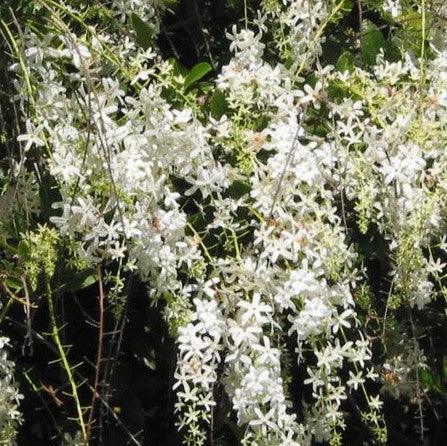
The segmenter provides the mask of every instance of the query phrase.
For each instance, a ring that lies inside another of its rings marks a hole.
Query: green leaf
[[[408,51],[414,52],[416,57],[419,57],[421,53],[423,30],[423,24],[422,15],[420,12],[412,11],[407,11],[399,17],[400,27],[394,32],[397,41],[399,41],[405,50]],[[426,31],[428,34],[428,41],[435,41],[432,39],[436,39],[436,29],[438,28],[431,25],[432,20],[428,12],[426,15]],[[441,37],[441,41],[443,41],[445,32],[441,30],[439,37]]]
[[[203,81],[199,83],[200,87],[200,91],[206,94],[210,93],[215,86],[215,85],[213,82]]]
[[[236,180],[228,187],[227,192],[229,196],[235,199],[238,199],[245,195],[249,193],[251,189],[250,185],[248,182],[244,182],[239,180]]]
[[[30,252],[29,247],[29,246],[26,240],[21,240],[18,245],[17,249],[17,253],[19,256],[23,258],[27,258],[28,257]]]
[[[349,71],[347,72],[352,72],[354,69],[354,58],[351,52],[347,51],[345,51],[339,57],[335,67],[336,67],[337,71],[342,72]]]
[[[5,279],[5,281],[6,285],[11,289],[12,289],[16,292],[20,291],[23,287],[23,284],[21,280],[15,277],[9,276]]]
[[[97,281],[96,271],[92,269],[87,269],[82,271],[76,272],[69,272],[69,271],[59,274],[58,279],[62,287],[66,291],[72,291],[74,292],[85,288],[93,284]]]
[[[155,30],[152,25],[142,20],[139,16],[132,12],[131,19],[133,28],[136,34],[135,41],[138,46],[146,50],[151,46],[153,38],[155,34]]]
[[[16,248],[10,244],[8,242],[5,236],[0,236],[0,247],[10,254],[14,255],[17,254],[17,248]]]
[[[146,356],[142,356],[142,360],[145,366],[152,370],[154,370],[156,369],[156,365],[155,354],[154,350],[150,350],[152,351],[147,355]]]
[[[425,387],[430,388],[433,386],[433,377],[431,371],[428,369],[422,369],[421,371],[421,375],[422,383],[423,383]]]
[[[212,70],[212,68],[210,64],[206,62],[203,62],[196,64],[190,71],[186,77],[184,82],[184,86],[185,90],[189,90],[187,89],[193,85],[193,84],[201,79]]]
[[[351,12],[354,6],[354,2],[351,0],[345,0],[344,5],[343,3],[341,11],[344,13]]]
[[[375,64],[376,60],[376,56],[380,53],[381,48],[385,48],[387,43],[381,31],[375,24],[368,20],[364,20],[362,24],[361,48],[361,52],[363,59],[366,64],[371,66]]]
[[[216,90],[213,94],[210,101],[210,111],[211,115],[214,119],[218,119],[222,117],[227,111],[228,105],[225,96],[223,92],[219,90]]]
[[[180,63],[177,59],[173,58],[169,58],[168,61],[172,68],[172,74],[175,76],[181,76],[186,77],[188,73],[188,70],[182,65]]]

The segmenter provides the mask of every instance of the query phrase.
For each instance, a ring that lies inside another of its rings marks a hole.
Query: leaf
[[[26,240],[21,240],[18,245],[17,249],[17,253],[20,257],[25,258],[26,258],[29,256],[30,252],[29,246]]]
[[[152,351],[147,355],[146,356],[142,356],[142,360],[145,366],[152,370],[154,370],[156,369],[156,365],[155,354],[154,350],[150,350]]]
[[[421,12],[411,11],[403,13],[399,18],[399,21],[401,26],[400,29],[396,29],[395,34],[396,38],[406,50],[414,52],[416,57],[419,57],[421,53],[423,30],[424,27]],[[432,20],[428,12],[426,15],[426,32],[428,32],[430,37],[428,41],[435,43],[436,37],[436,27],[431,26]],[[441,30],[439,37],[441,37],[440,44],[444,39],[444,32]]]
[[[186,77],[188,73],[188,71],[177,59],[173,58],[169,58],[168,61],[172,68],[172,74],[175,76],[181,76]]]
[[[69,271],[59,274],[58,279],[62,287],[66,291],[77,291],[88,287],[93,284],[97,281],[96,271],[92,269],[87,269],[82,271],[76,272],[69,272]]]
[[[433,377],[431,371],[428,369],[422,369],[421,371],[421,375],[422,383],[423,383],[425,387],[430,388],[433,386]]]
[[[214,119],[218,119],[222,117],[227,111],[228,105],[225,96],[223,92],[219,90],[216,90],[213,94],[210,101],[210,111],[211,115]]]
[[[354,2],[351,0],[345,0],[341,10],[344,14],[345,13],[351,12],[354,6]]]
[[[5,281],[6,285],[11,289],[12,289],[16,292],[20,291],[23,287],[23,284],[21,280],[15,277],[9,276],[5,279]]]
[[[344,51],[339,57],[335,67],[336,67],[337,71],[342,72],[349,71],[347,72],[352,72],[354,69],[354,59],[352,53],[348,51]]]
[[[151,46],[153,37],[154,37],[155,33],[153,26],[144,21],[136,14],[132,12],[131,19],[133,28],[136,34],[135,41],[138,46],[146,50]]]
[[[212,70],[212,68],[210,64],[206,62],[203,62],[196,64],[190,71],[186,77],[184,82],[184,86],[185,90],[189,90],[187,89],[193,85],[193,84],[201,79]]]
[[[386,41],[381,31],[375,24],[368,20],[364,20],[362,24],[361,49],[361,53],[364,60],[366,64],[371,66],[375,64],[376,60],[376,57],[379,53],[381,49],[386,47]]]
[[[200,91],[206,94],[210,93],[215,86],[215,85],[213,82],[203,81],[201,82],[200,83]]]
[[[249,183],[238,180],[235,180],[229,187],[227,190],[229,196],[235,199],[238,199],[247,194],[250,192],[251,188]]]

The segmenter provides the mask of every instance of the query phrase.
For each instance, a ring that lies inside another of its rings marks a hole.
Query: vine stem
[[[75,380],[63,346],[59,335],[59,331],[56,320],[53,299],[53,294],[47,277],[46,280],[46,287],[49,312],[51,327],[51,335],[56,346],[70,385],[72,396],[75,402],[79,425],[81,430],[82,439],[85,445],[88,445],[88,435],[83,416],[83,414]]]
[[[98,391],[100,374],[103,351],[104,323],[104,302],[105,298],[103,285],[102,272],[100,267],[98,265],[97,271],[98,275],[99,287],[99,322],[98,341],[98,345],[96,358],[95,371],[95,378],[90,412],[88,422],[88,434],[90,434],[91,429],[93,421],[93,418],[96,400],[99,393]]]
[[[426,79],[426,64],[425,60],[426,56],[425,52],[425,48],[427,40],[427,35],[426,12],[426,0],[421,0],[421,37],[420,60],[420,67],[419,90],[419,96],[420,116],[422,119],[423,103],[423,92],[424,86]]]
[[[331,21],[342,8],[345,4],[346,0],[341,0],[335,7],[330,14],[321,25],[317,31],[317,32],[312,40],[309,44],[308,48],[311,49],[319,40],[328,25]],[[309,51],[308,51],[302,61],[295,76],[300,76],[306,66],[307,60],[308,62],[308,57]]]
[[[129,430],[126,426],[121,420],[118,416],[113,409],[101,395],[97,394],[97,398],[102,404],[108,412],[113,418],[119,427],[120,426],[129,438],[129,442],[132,442],[136,446],[142,446],[142,445]],[[56,354],[58,353],[56,347],[39,333],[33,330],[31,333],[33,337],[34,337],[51,351]],[[94,392],[94,388],[89,384],[87,378],[78,370],[74,368],[74,373],[80,381],[85,382],[91,391]],[[27,328],[26,324],[20,322],[6,315],[6,319],[17,327],[24,329],[28,329]],[[37,388],[33,383],[32,385],[29,379],[28,380],[27,372],[25,372],[25,376],[28,381],[33,389]]]
[[[410,306],[407,307],[411,327],[411,331],[414,351],[418,353],[418,360],[416,364],[415,370],[416,378],[416,401],[418,409],[419,427],[420,432],[419,433],[421,442],[424,443],[424,429],[425,431],[423,416],[423,412],[422,399],[423,391],[421,390],[420,377],[420,373],[419,371],[420,367],[419,358],[420,358],[419,354],[420,350],[418,342],[416,338],[416,330],[412,314],[412,311]]]

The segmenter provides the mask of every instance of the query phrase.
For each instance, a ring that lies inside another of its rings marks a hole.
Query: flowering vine
[[[347,1],[264,0],[252,15],[227,33],[232,58],[218,70],[214,85],[200,85],[206,73],[181,74],[172,61],[162,61],[154,42],[141,44],[141,27],[158,34],[163,7],[156,2],[112,1],[107,12],[112,21],[108,31],[81,21],[86,8],[37,0],[32,5],[47,18],[43,28],[25,26],[16,62],[9,69],[15,74],[16,103],[25,119],[18,139],[26,159],[39,150],[41,167],[55,182],[57,193],[47,222],[56,229],[41,228],[20,235],[29,244],[45,232],[52,253],[44,269],[49,279],[55,274],[57,251],[62,246],[71,253],[67,266],[77,271],[104,265],[119,271],[107,276],[115,317],[122,318],[125,277],[134,273],[145,284],[151,305],[163,302],[163,315],[178,348],[175,378],[177,424],[187,445],[203,445],[214,435],[213,424],[222,400],[227,401],[238,439],[244,445],[309,445],[315,441],[341,445],[346,427],[346,405],[351,399],[377,444],[388,442],[381,393],[421,397],[420,380],[428,359],[417,342],[412,316],[445,296],[445,232],[447,161],[444,148],[447,119],[447,52],[435,25],[442,11],[429,17],[434,25],[432,35],[425,24],[430,11],[425,4],[401,1],[367,2],[371,11],[379,10],[397,23],[409,11],[420,18],[422,29],[417,51],[398,35],[392,43],[358,11],[360,31],[367,29],[333,64],[323,62],[331,44],[329,31],[354,7]],[[399,308],[409,312],[411,346],[397,345],[381,366],[374,357],[377,337],[387,348]],[[15,193],[29,214],[38,212],[39,204],[32,192],[39,188],[37,175],[21,162],[14,175],[27,186]],[[42,267],[38,259],[46,243],[41,238],[23,271],[32,291],[37,289]],[[378,258],[385,258],[383,280],[374,290],[368,248]],[[82,432],[81,444],[89,443],[81,409],[77,413]],[[6,189],[0,198],[1,209],[12,202],[12,192]],[[380,322],[372,337],[367,328],[370,318]],[[7,228],[17,210],[12,208],[0,227]],[[80,407],[73,375],[69,374],[76,403]],[[9,419],[21,422],[15,407]],[[121,29],[123,24],[134,28],[128,33]],[[57,344],[65,362],[65,350]]]

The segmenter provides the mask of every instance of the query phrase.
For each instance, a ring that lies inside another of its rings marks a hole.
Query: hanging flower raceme
[[[9,359],[6,348],[9,343],[9,339],[1,336],[0,341],[0,443],[11,446],[18,444],[16,442],[17,431],[20,425],[23,421],[22,416],[19,410],[19,402],[23,397],[19,392],[16,384],[14,380],[14,370],[15,366],[14,362]]]

